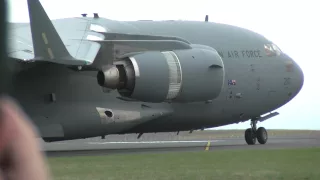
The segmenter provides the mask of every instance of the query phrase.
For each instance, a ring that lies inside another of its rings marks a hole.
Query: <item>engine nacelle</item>
[[[118,89],[118,92],[123,96],[147,102],[163,102],[167,101],[178,102],[193,102],[211,100],[219,96],[223,86],[225,74],[223,62],[217,51],[213,49],[193,48],[194,49],[169,51],[163,52],[153,51],[149,51],[134,55],[117,62],[114,66],[108,67],[98,73],[97,77],[99,85],[107,88]]]

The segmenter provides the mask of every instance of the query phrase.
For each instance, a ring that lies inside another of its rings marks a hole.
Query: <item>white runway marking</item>
[[[215,142],[220,142],[225,140],[210,140],[206,141],[207,140],[203,140],[201,141],[148,141],[132,142],[86,142],[89,144],[101,145],[106,144],[155,144],[172,143],[207,143],[209,141],[212,143]]]

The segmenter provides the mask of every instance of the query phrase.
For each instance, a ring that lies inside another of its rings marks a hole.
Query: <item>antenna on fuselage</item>
[[[205,17],[205,22],[208,22],[209,18],[209,16],[207,14]]]
[[[99,18],[99,17],[98,13],[92,13],[94,14],[94,18]]]

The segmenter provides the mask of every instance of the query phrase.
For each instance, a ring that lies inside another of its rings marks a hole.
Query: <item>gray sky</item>
[[[99,13],[100,17],[116,20],[140,20],[144,19],[161,20],[196,20],[203,21],[206,14],[208,14],[211,21],[239,26],[258,32],[274,42],[300,65],[304,72],[305,78],[304,86],[300,93],[289,103],[278,109],[279,115],[260,124],[267,128],[280,129],[320,129],[320,54],[319,48],[320,36],[320,23],[319,19],[320,15],[319,6],[320,2],[316,0],[224,0],[199,0],[195,1],[169,0],[154,1],[148,0],[118,0],[114,1],[98,0],[40,0],[51,19],[80,16],[81,13],[87,13],[90,15],[95,12]],[[7,0],[9,3],[9,21],[14,22],[28,22],[28,12],[26,0]],[[235,125],[230,125],[218,129],[233,128],[248,128],[249,122],[246,122]]]

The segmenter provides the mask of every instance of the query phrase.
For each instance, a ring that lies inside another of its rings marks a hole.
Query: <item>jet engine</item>
[[[125,57],[111,65],[104,68],[97,73],[97,80],[99,85],[106,88],[117,89],[121,96],[147,102],[163,102],[167,101],[176,102],[193,102],[211,100],[216,98],[220,93],[223,86],[225,74],[223,62],[220,56],[214,49],[192,48],[193,49],[166,51],[148,51]]]

